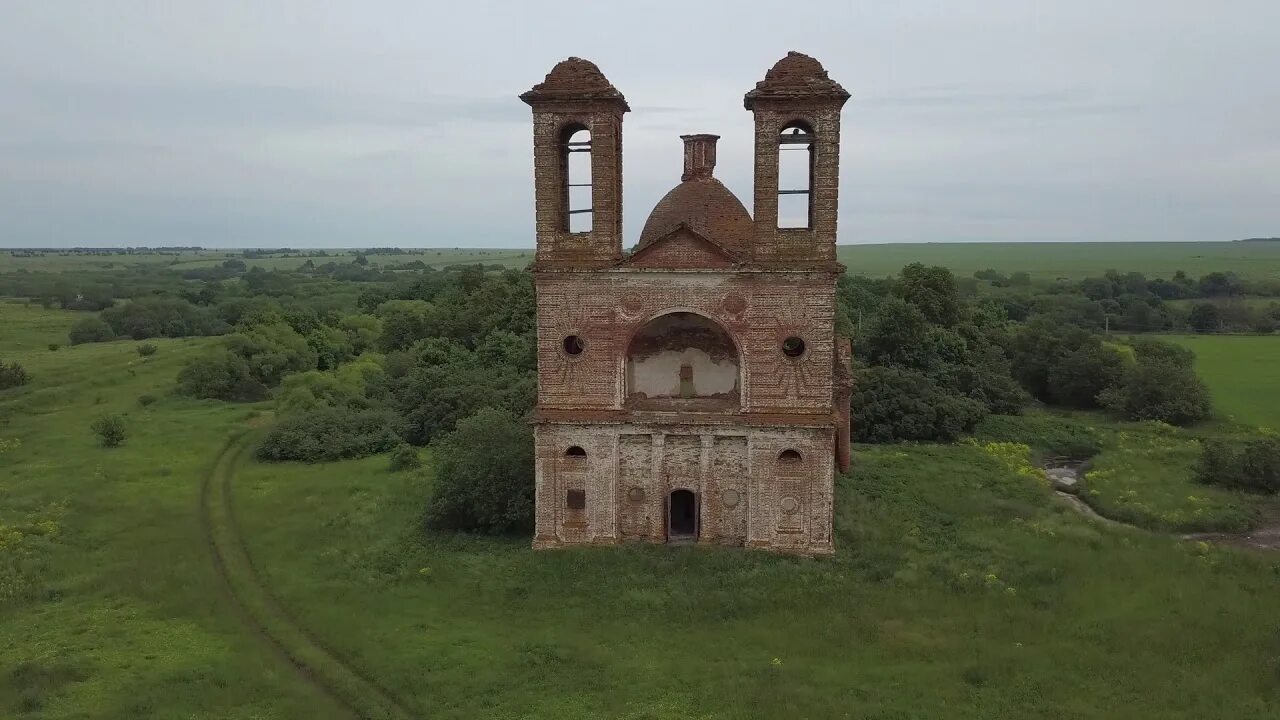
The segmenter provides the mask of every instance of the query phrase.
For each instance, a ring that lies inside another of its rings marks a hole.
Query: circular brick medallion
[[[780,507],[783,513],[790,515],[795,513],[799,510],[800,504],[796,498],[792,497],[784,497],[780,502]]]
[[[740,492],[734,489],[726,489],[721,495],[722,504],[726,507],[731,508],[736,507],[740,501]]]
[[[634,486],[629,489],[627,496],[630,501],[639,502],[644,500],[646,494],[644,488],[638,486]]]
[[[747,309],[747,302],[745,298],[739,294],[733,293],[724,297],[721,304],[722,309],[729,315],[734,316],[739,316]]]
[[[645,307],[645,299],[638,295],[630,294],[623,297],[619,305],[619,310],[625,317],[634,319],[642,313]]]

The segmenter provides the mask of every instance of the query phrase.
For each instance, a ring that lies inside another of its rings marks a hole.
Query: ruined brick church
[[[849,466],[850,345],[835,336],[836,247],[840,115],[849,94],[812,58],[794,51],[776,63],[743,99],[755,122],[753,213],[714,176],[717,135],[685,134],[682,179],[650,212],[634,250],[624,253],[622,214],[622,123],[628,102],[593,63],[576,57],[564,61],[522,97],[533,113],[537,248],[533,269],[537,291],[538,397],[535,419],[536,517],[535,548],[627,542],[704,542],[816,555],[832,553],[833,474]]]

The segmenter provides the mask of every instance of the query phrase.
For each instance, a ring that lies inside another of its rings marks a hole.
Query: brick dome
[[[816,98],[821,97],[835,99],[842,103],[849,98],[849,93],[838,83],[830,79],[827,72],[819,61],[802,53],[791,51],[766,72],[765,80],[757,82],[756,87],[744,96],[745,109],[751,110],[756,99]]]
[[[683,223],[701,235],[731,251],[743,252],[747,250],[754,231],[753,221],[742,202],[724,185],[715,178],[685,180],[667,193],[658,203],[647,219],[640,237],[638,248],[643,248],[666,235]]]
[[[593,62],[579,57],[571,57],[556,64],[541,83],[536,84],[533,88],[519,97],[528,103],[544,100],[582,99],[599,100],[603,99],[620,101],[626,106],[625,99],[620,91],[615,88]]]

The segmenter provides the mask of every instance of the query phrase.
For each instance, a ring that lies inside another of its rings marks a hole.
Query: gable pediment
[[[682,224],[636,251],[623,265],[630,267],[672,269],[696,269],[729,267],[741,262],[737,255],[693,230],[686,225]]]

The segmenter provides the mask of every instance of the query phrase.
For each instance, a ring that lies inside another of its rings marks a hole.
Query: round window
[[[565,353],[572,356],[576,356],[582,353],[585,349],[585,345],[582,339],[577,335],[569,335],[563,339],[563,348]]]
[[[792,336],[785,339],[782,344],[782,353],[788,357],[797,358],[804,354],[806,347],[803,339],[795,336]]]

